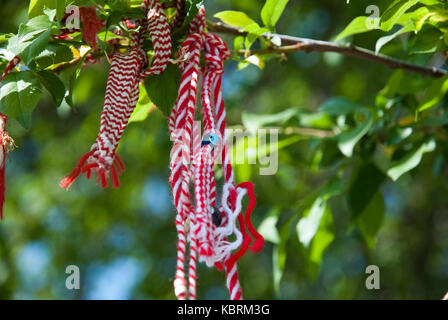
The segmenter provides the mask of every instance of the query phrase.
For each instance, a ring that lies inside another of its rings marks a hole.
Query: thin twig
[[[255,54],[282,53],[290,53],[298,51],[314,52],[334,52],[349,56],[355,57],[384,65],[392,69],[401,69],[418,73],[424,76],[428,76],[437,78],[445,75],[447,70],[435,67],[429,67],[413,64],[406,61],[387,56],[382,54],[378,54],[373,51],[363,48],[351,45],[347,45],[331,42],[290,36],[286,35],[271,33],[264,33],[263,37],[270,40],[274,37],[278,37],[284,46],[280,47],[274,47],[265,49],[251,50],[239,50],[235,52],[240,55]],[[223,23],[207,21],[207,25],[210,31],[227,34],[244,36],[248,34],[243,30]]]

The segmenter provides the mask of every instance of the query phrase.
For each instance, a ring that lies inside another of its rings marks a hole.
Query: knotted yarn
[[[255,204],[253,186],[249,181],[236,186],[225,134],[225,110],[221,86],[223,70],[223,63],[230,55],[227,45],[216,35],[205,32],[205,12],[202,6],[197,16],[191,23],[189,33],[182,45],[180,52],[184,59],[180,66],[182,74],[177,100],[169,119],[171,138],[174,142],[171,153],[170,167],[171,171],[170,182],[177,214],[176,219],[176,228],[178,233],[177,262],[174,289],[178,299],[196,299],[197,261],[204,262],[209,266],[215,266],[220,270],[225,269],[230,298],[234,300],[243,299],[236,265],[237,261],[248,249],[254,237],[256,242],[249,248],[254,252],[261,250],[264,240],[251,224],[250,217]],[[221,204],[217,207],[217,192],[214,171],[215,159],[221,157],[224,184],[221,194]],[[201,108],[202,125],[205,133],[201,140],[198,127],[194,121],[197,101],[198,83],[202,75]],[[186,249],[188,243],[190,251],[187,283],[186,276]],[[249,202],[243,214],[242,201],[247,194]],[[201,52],[204,52],[204,66],[200,68]],[[229,236],[234,236],[234,241],[227,240]],[[193,185],[193,196],[189,189]]]
[[[150,75],[157,75],[164,71],[169,62],[171,54],[171,46],[170,27],[161,5],[157,0],[144,0],[141,6],[147,13],[146,18],[141,20],[137,23],[141,28],[135,33],[132,43],[132,49],[126,53],[117,53],[111,59],[111,64],[106,88],[105,99],[101,116],[99,133],[89,152],[82,157],[72,172],[59,183],[62,188],[68,189],[77,177],[82,173],[89,179],[93,171],[97,181],[103,188],[107,187],[110,174],[112,174],[112,187],[119,187],[119,177],[125,168],[123,163],[116,153],[120,139],[127,125],[129,119],[138,101],[140,82]],[[147,31],[153,43],[154,55],[151,66],[148,70],[148,59],[143,46],[144,36]]]

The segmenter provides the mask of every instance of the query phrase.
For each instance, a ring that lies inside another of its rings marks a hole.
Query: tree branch
[[[413,64],[406,61],[390,57],[382,54],[378,54],[373,51],[352,45],[343,45],[332,42],[290,36],[286,35],[270,33],[265,33],[262,37],[269,39],[276,37],[280,38],[283,45],[282,47],[274,47],[265,49],[253,50],[239,50],[234,53],[241,55],[248,54],[289,53],[299,51],[314,52],[334,52],[345,55],[354,57],[384,65],[392,69],[401,69],[418,73],[424,76],[428,76],[437,78],[445,75],[447,70],[435,67],[429,67]],[[210,31],[238,36],[244,36],[248,33],[235,27],[223,23],[207,21],[207,25]]]

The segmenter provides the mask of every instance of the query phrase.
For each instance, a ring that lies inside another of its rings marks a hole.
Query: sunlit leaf
[[[439,48],[443,46],[443,33],[437,29],[432,27],[430,28],[426,28],[419,32],[416,37],[414,37],[409,46],[409,53],[414,54],[418,54],[433,53],[440,49]]]
[[[300,219],[296,227],[297,234],[300,241],[305,248],[309,246],[319,227],[321,219],[326,209],[326,200],[322,197],[318,197],[310,208],[306,210],[303,214],[303,218]]]
[[[275,207],[277,208],[275,208],[271,210],[270,211],[261,223],[258,228],[258,232],[262,235],[265,240],[271,242],[275,244],[279,244],[280,240],[280,236],[278,231],[276,225],[277,224],[280,212],[280,208]]]
[[[241,28],[247,28],[248,26],[255,25],[259,28],[258,24],[244,13],[239,11],[222,11],[217,13],[213,16],[219,19],[223,22],[229,25]]]
[[[352,156],[354,148],[357,143],[369,130],[373,124],[373,115],[371,111],[367,109],[359,110],[359,115],[363,115],[364,120],[360,123],[352,130],[341,133],[338,137],[338,146],[341,151],[345,156],[350,157]]]
[[[430,86],[427,90],[418,108],[419,112],[430,108],[440,102],[448,91],[448,74],[439,79],[433,80]]]
[[[385,36],[378,39],[376,43],[375,50],[376,53],[379,53],[382,47],[400,35],[416,30],[413,24],[408,24],[407,26],[403,27],[396,32],[391,35]]]
[[[135,108],[129,119],[128,123],[145,121],[144,120],[148,117],[149,113],[156,107],[154,105],[149,98],[144,85],[140,85],[139,99]]]
[[[276,24],[284,10],[289,0],[266,0],[265,4],[262,9],[261,13],[261,17],[264,24],[270,28],[274,28]]]
[[[431,139],[420,146],[416,149],[409,152],[403,157],[399,160],[392,163],[390,168],[388,169],[387,173],[390,178],[395,181],[404,174],[417,167],[421,161],[424,154],[430,152],[434,151],[436,147],[436,142]]]
[[[350,23],[342,32],[338,34],[334,40],[334,41],[338,41],[353,35],[363,33],[374,30],[375,29],[371,28],[368,22],[368,17],[362,16],[358,17],[357,17],[353,20]]]

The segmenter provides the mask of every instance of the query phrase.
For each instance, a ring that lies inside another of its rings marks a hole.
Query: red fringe
[[[259,252],[262,248],[264,243],[264,239],[262,235],[258,233],[256,229],[254,228],[250,219],[251,215],[256,203],[256,199],[254,193],[254,186],[252,182],[244,182],[237,185],[237,189],[239,187],[245,188],[247,190],[249,198],[249,203],[246,209],[245,216],[245,220],[247,228],[255,239],[254,244],[249,249],[254,253]]]
[[[78,163],[70,174],[66,177],[61,180],[60,185],[61,188],[68,190],[72,184],[77,178],[81,174],[85,174],[87,179],[90,179],[91,175],[91,169],[98,168],[96,175],[96,183],[101,185],[102,188],[106,188],[108,185],[108,176],[106,168],[99,168],[98,163],[85,164],[89,157],[93,154],[95,150],[92,150],[81,157]],[[119,178],[125,169],[124,163],[118,155],[116,155],[111,169],[112,177],[112,187],[119,188],[120,184]]]
[[[91,151],[82,156],[80,160],[71,173],[66,177],[61,180],[60,185],[61,188],[68,190],[69,188],[76,179],[80,174],[83,169],[84,164],[87,160],[94,152],[94,150]]]

